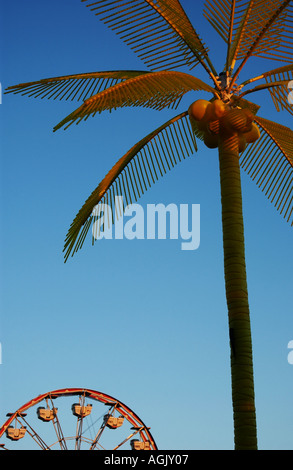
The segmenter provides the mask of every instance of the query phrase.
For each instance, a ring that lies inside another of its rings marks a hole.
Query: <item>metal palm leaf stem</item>
[[[122,213],[116,214],[114,210],[115,196],[121,196],[127,205],[137,201],[155,182],[182,161],[193,154],[197,149],[195,138],[189,120],[187,111],[178,115],[141,140],[122,157],[118,161],[93,192],[82,207],[71,225],[67,235],[64,248],[66,260],[82,247],[86,236],[91,226],[95,221],[95,214],[94,210],[98,205],[102,207],[106,204],[117,219]]]
[[[287,99],[289,82],[293,79],[293,0],[206,0],[203,14],[227,47],[223,69],[218,72],[209,57],[209,50],[192,25],[178,0],[80,0],[128,45],[147,67],[147,71],[120,71],[87,73],[39,80],[8,87],[7,92],[34,97],[84,101],[81,105],[54,127],[54,131],[85,121],[91,116],[123,107],[148,107],[158,111],[164,108],[177,108],[183,96],[191,91],[210,93],[210,101],[198,100],[185,110],[134,145],[114,166],[91,194],[75,217],[67,234],[64,247],[65,261],[82,247],[90,227],[98,221],[96,208],[110,207],[113,222],[120,216],[113,210],[116,195],[122,195],[127,205],[136,200],[163,175],[197,150],[196,138],[211,148],[218,148],[221,192],[225,286],[227,299],[231,353],[231,370],[235,449],[257,449],[257,434],[250,318],[246,274],[244,228],[242,209],[241,170],[245,171],[289,224],[293,225],[293,133],[291,129],[258,116],[259,106],[246,100],[246,96],[261,91],[269,94],[276,109],[292,114],[292,107]],[[239,84],[240,75],[251,57],[282,62],[280,67],[268,70]],[[188,73],[173,70],[184,67],[192,71],[197,67],[203,67],[211,85]]]

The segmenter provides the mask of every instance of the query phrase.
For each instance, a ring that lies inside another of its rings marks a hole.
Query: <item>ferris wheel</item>
[[[106,394],[94,390],[79,388],[69,388],[56,390],[40,395],[20,407],[16,412],[6,414],[8,418],[0,429],[0,448],[4,450],[158,450],[149,429],[131,409],[120,401]]]

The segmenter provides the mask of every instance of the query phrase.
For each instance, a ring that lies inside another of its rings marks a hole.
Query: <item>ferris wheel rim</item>
[[[83,395],[88,398],[101,402],[105,404],[114,405],[118,406],[120,412],[133,426],[137,426],[139,424],[152,444],[153,450],[157,450],[157,446],[153,437],[149,430],[150,428],[146,426],[139,416],[130,408],[121,401],[108,394],[93,389],[83,388],[63,388],[54,390],[41,394],[25,403],[13,413],[9,413],[9,417],[0,428],[0,439],[6,430],[17,416],[19,416],[30,408],[35,406],[39,403],[49,398],[54,399],[66,396],[78,396]]]

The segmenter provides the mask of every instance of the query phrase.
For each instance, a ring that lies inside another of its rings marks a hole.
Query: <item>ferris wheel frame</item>
[[[134,432],[115,448],[112,450],[116,450],[132,437],[138,434],[142,443],[148,443],[148,450],[158,450],[154,439],[149,429],[132,409],[119,400],[105,393],[91,389],[83,388],[64,388],[51,391],[40,395],[30,400],[12,413],[7,414],[8,418],[4,424],[0,427],[0,439],[12,424],[14,422],[24,422],[30,429],[29,433],[37,443],[42,450],[51,450],[51,447],[59,442],[61,450],[67,450],[67,446],[66,442],[68,438],[63,436],[62,430],[56,414],[56,425],[57,441],[49,446],[42,439],[35,431],[25,419],[26,411],[45,400],[50,400],[52,404],[56,398],[63,397],[77,396],[94,400],[104,404],[110,406],[112,410],[119,410],[120,415],[128,421]],[[83,417],[77,419],[76,439],[76,443],[79,442],[75,450],[79,450],[82,439],[82,425]],[[90,450],[106,450],[104,449],[96,449],[100,435],[107,424],[107,419],[102,426],[91,444]],[[6,450],[6,447],[0,443],[1,448]]]

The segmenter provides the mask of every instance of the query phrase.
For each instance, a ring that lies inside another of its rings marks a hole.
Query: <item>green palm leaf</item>
[[[129,45],[145,64],[153,70],[167,70],[187,65],[191,70],[197,63],[207,58],[208,54],[205,46],[194,29],[180,4],[177,0],[127,0],[118,0],[114,1],[102,0],[100,1],[86,4],[107,26],[117,33],[124,42]],[[90,0],[81,0],[85,3]]]
[[[64,247],[66,261],[71,253],[73,254],[81,248],[92,223],[95,219],[94,208],[98,205],[110,207],[114,215],[114,206],[115,196],[122,196],[127,205],[134,202],[165,173],[175,167],[177,163],[189,156],[197,150],[195,139],[189,123],[188,113],[184,112],[172,119],[144,138],[128,151],[113,167],[87,200],[76,216],[67,234]]]
[[[130,106],[143,106],[159,110],[169,106],[176,107],[184,94],[189,91],[194,90],[202,90],[216,94],[215,89],[199,79],[188,74],[177,72],[165,71],[145,74],[130,79],[118,84],[88,99],[77,109],[55,126],[54,131],[69,123],[64,129],[68,128],[73,122],[77,121],[77,124],[82,120],[105,110],[111,110],[119,107]]]
[[[262,190],[270,201],[274,204],[276,208],[293,227],[293,134],[292,130],[284,126],[260,117],[256,116],[255,120],[260,128],[261,132],[261,137],[255,143],[248,146],[241,156],[240,161],[241,166],[256,183],[258,187]]]
[[[149,73],[146,71],[106,71],[104,72],[98,72],[69,75],[44,79],[37,81],[20,84],[8,87],[5,93],[11,93],[25,95],[30,97],[51,98],[60,100],[65,99],[77,100],[77,101],[86,99],[93,95],[127,79]]]

